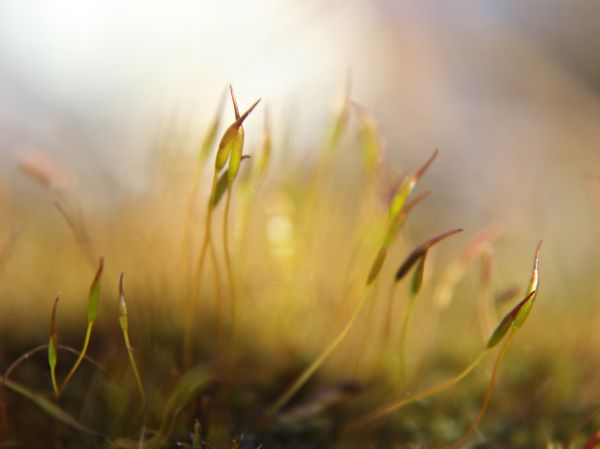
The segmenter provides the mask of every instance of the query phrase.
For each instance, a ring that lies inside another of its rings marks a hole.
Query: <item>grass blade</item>
[[[54,302],[52,310],[51,318],[50,335],[48,347],[48,361],[50,369],[52,387],[55,397],[58,397],[59,391],[56,379],[56,369],[58,354],[58,336],[56,326],[56,317],[57,307],[60,296],[61,295],[57,295]]]
[[[82,425],[73,417],[61,408],[43,396],[32,391],[20,384],[4,377],[0,376],[0,384],[25,397],[31,401],[51,417],[57,421],[70,427],[82,432],[98,436],[102,436],[100,434]]]
[[[60,396],[79,367],[85,356],[88,348],[94,323],[98,313],[100,294],[100,282],[104,264],[102,256],[99,260],[99,265],[94,278],[90,287],[88,298],[88,306],[87,310],[88,320],[83,346],[80,354],[69,372],[65,378],[59,390],[59,396]]]

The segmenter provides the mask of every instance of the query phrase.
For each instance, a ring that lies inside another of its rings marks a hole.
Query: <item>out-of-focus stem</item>
[[[356,307],[351,317],[345,326],[335,339],[325,349],[300,375],[296,380],[279,398],[267,411],[267,416],[272,416],[278,412],[298,391],[320,367],[346,337],[360,313],[365,303],[368,296],[368,288],[363,294]]]
[[[229,216],[232,190],[230,185],[228,187],[224,214],[223,227],[223,243],[227,273],[230,289],[231,300],[230,317],[232,322],[232,326],[234,325],[236,310],[236,297],[235,284],[230,253],[229,244]]]
[[[412,317],[414,311],[415,301],[416,297],[412,296],[409,299],[408,305],[404,319],[402,325],[399,346],[399,384],[403,383],[406,377],[406,341],[409,327]]]
[[[408,396],[404,398],[395,400],[387,404],[382,406],[350,424],[345,428],[344,433],[349,433],[363,428],[372,423],[380,418],[416,401],[438,394],[452,387],[463,379],[476,368],[490,351],[490,349],[485,349],[473,362],[457,375],[437,385]]]
[[[384,345],[387,345],[389,342],[391,331],[391,326],[394,302],[394,298],[397,285],[397,282],[392,282],[389,293],[387,308],[385,319],[384,332]]]
[[[211,244],[211,232],[212,220],[213,202],[215,194],[219,171],[215,170],[213,176],[210,194],[207,205],[207,211],[205,227],[205,232],[196,270],[195,278],[192,282],[195,287],[191,290],[189,301],[190,307],[187,312],[184,331],[183,354],[184,365],[188,366],[191,361],[191,346],[192,330],[197,303],[201,288],[202,282],[202,277],[207,250],[211,247],[211,252],[215,252]],[[217,269],[216,258],[212,257],[215,264],[215,270]]]
[[[88,348],[91,336],[91,334],[94,322],[92,321],[88,321],[86,332],[82,349],[79,355],[71,369],[65,378],[58,392],[58,397],[60,397],[64,391],[69,382],[77,370],[84,358]]]
[[[479,424],[488,407],[492,397],[500,366],[507,353],[516,331],[511,331],[501,351],[496,359],[493,369],[491,378],[486,391],[481,407],[477,416],[470,426],[461,437],[461,438],[452,445],[449,449],[458,449],[463,447]]]

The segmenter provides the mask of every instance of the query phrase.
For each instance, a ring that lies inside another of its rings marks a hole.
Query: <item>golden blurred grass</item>
[[[256,170],[257,155],[244,165],[232,191],[230,248],[237,301],[234,324],[226,311],[231,307],[221,238],[223,204],[215,208],[213,235],[220,274],[217,286],[213,261],[207,257],[202,283],[197,280],[195,269],[204,236],[212,164],[200,168],[192,155],[164,146],[162,162],[148,191],[101,209],[80,197],[75,184],[63,183],[59,170],[46,161],[28,160],[23,171],[42,185],[34,197],[21,197],[7,185],[0,194],[3,216],[0,232],[0,362],[7,367],[24,349],[48,341],[51,306],[58,290],[61,294],[57,323],[59,341],[78,348],[83,338],[87,292],[98,255],[105,259],[100,310],[89,353],[115,370],[105,379],[84,369],[73,388],[83,396],[105,394],[103,405],[78,404],[67,394],[65,405],[90,426],[114,438],[126,427],[130,435],[142,427],[142,416],[126,416],[136,402],[137,390],[117,328],[119,274],[125,272],[131,338],[150,400],[145,420],[156,420],[167,395],[162,383],[174,383],[189,363],[211,367],[222,387],[243,391],[243,400],[222,391],[208,395],[210,404],[188,407],[186,418],[172,431],[177,438],[193,427],[192,415],[206,414],[217,422],[207,426],[207,441],[225,440],[238,431],[265,436],[265,430],[247,415],[261,415],[307,365],[338,335],[361,299],[360,291],[383,238],[391,191],[399,186],[389,166],[373,164],[373,140],[363,139],[365,157],[361,166],[360,143],[340,137],[349,130],[344,108],[334,118],[318,163],[306,166],[287,155],[267,169]],[[353,327],[298,398],[292,397],[291,409],[319,388],[351,381],[362,387],[360,396],[340,394],[346,416],[361,415],[387,398],[418,390],[457,373],[479,353],[499,319],[521,296],[498,305],[494,298],[509,287],[526,285],[534,242],[515,250],[509,228],[495,241],[480,238],[479,229],[470,230],[430,253],[407,342],[407,375],[400,377],[400,325],[408,303],[410,279],[400,282],[390,310],[387,301],[395,270],[424,236],[420,230],[436,226],[425,221],[420,211],[431,206],[426,202],[410,214],[407,227],[389,249],[385,264],[367,295],[365,306]],[[496,394],[481,429],[495,448],[512,439],[511,448],[549,441],[580,442],[600,418],[586,419],[600,401],[598,376],[600,335],[597,281],[584,269],[576,284],[562,282],[556,254],[550,249],[540,264],[541,292],[531,315],[508,356]],[[379,426],[355,437],[364,442],[397,435],[409,441],[429,441],[439,444],[456,439],[474,416],[491,368],[487,364],[467,381],[436,399],[397,413],[384,423],[390,428],[381,434]],[[29,420],[16,398],[9,398],[7,436],[21,438]],[[43,360],[37,360],[37,371],[21,374],[42,392],[51,389]],[[191,360],[185,361],[183,342],[186,323],[192,322],[193,346]],[[285,408],[279,421],[303,428],[304,421]],[[64,377],[68,366],[60,354],[58,373]],[[392,316],[390,337],[383,335],[387,316]],[[328,445],[352,445],[346,440],[328,439]],[[105,429],[99,429],[105,416],[113,417]],[[328,406],[309,418],[327,416]],[[479,242],[484,247],[473,256],[472,250]],[[417,190],[427,190],[427,176]]]

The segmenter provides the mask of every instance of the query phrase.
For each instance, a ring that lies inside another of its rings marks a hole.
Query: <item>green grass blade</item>
[[[100,282],[103,269],[103,259],[102,256],[99,260],[99,265],[89,291],[87,314],[88,314],[88,321],[82,349],[78,357],[65,378],[59,390],[59,396],[60,396],[79,367],[85,356],[88,348],[94,323],[97,316],[99,306],[100,294]]]
[[[99,436],[100,434],[82,425],[73,417],[61,408],[43,396],[30,390],[24,386],[0,375],[0,384],[25,397],[30,400],[51,417],[57,421],[62,423],[79,431]]]
[[[57,307],[60,296],[61,295],[57,295],[54,302],[52,310],[50,331],[50,335],[48,347],[48,361],[50,369],[52,388],[55,396],[57,397],[59,393],[56,377],[56,368],[58,356],[58,338],[56,326],[56,317]]]
[[[88,322],[94,322],[97,316],[99,306],[100,296],[100,281],[103,270],[103,259],[102,256],[99,260],[99,265],[92,283],[90,287],[88,298],[88,306],[87,310],[88,318]]]
[[[209,384],[213,377],[202,367],[196,367],[189,370],[179,379],[174,388],[172,393],[167,400],[164,408],[162,412],[162,420],[159,433],[163,435],[167,432],[179,413],[183,408],[195,395]]]

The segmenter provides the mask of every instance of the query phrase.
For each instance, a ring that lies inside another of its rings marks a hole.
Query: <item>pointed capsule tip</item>
[[[240,118],[240,115],[236,97],[233,88],[231,84],[229,86],[230,94],[234,108],[235,118],[237,122]]]
[[[414,207],[426,199],[431,195],[431,191],[426,191],[416,196],[412,200],[405,204],[405,205],[402,210],[404,214],[408,214]]]
[[[421,178],[436,158],[438,156],[439,150],[436,148],[433,153],[430,157],[413,175],[415,179],[417,179]]]
[[[262,98],[259,98],[236,120],[235,125],[237,126],[241,126],[245,120],[254,109],[260,102]]]
[[[99,262],[98,266],[92,285],[98,282],[103,271],[104,265],[104,257],[100,256],[102,257],[99,257]]]
[[[123,282],[124,273],[122,271],[119,278],[119,296],[123,296],[124,293]]]

